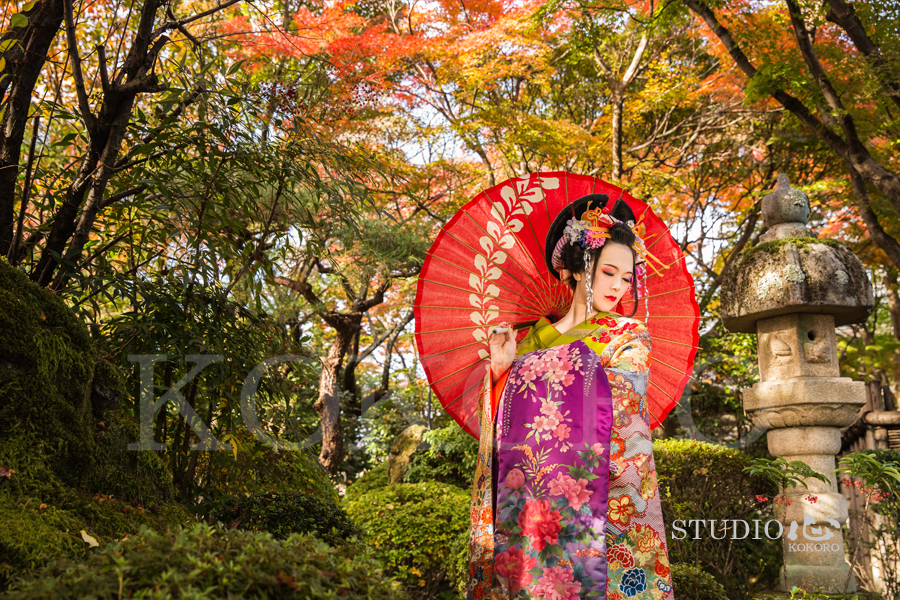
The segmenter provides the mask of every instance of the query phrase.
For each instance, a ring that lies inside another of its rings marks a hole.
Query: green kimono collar
[[[583,341],[599,355],[608,344],[595,341],[591,336],[594,332],[609,327],[609,323],[594,323],[590,321],[612,319],[616,322],[625,317],[610,313],[600,312],[566,332],[562,335],[547,318],[543,317],[531,327],[527,335],[518,345],[517,354],[521,355],[545,348],[572,343],[579,340]]]

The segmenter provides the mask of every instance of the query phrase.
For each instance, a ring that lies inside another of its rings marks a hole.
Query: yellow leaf
[[[0,57],[0,71],[2,71],[5,69],[6,63],[5,57]]]
[[[83,541],[89,544],[90,547],[98,547],[99,545],[98,541],[93,537],[88,534],[85,530],[81,530],[81,534]]]

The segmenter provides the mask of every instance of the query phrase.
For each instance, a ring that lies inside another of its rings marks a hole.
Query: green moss
[[[146,505],[170,501],[176,496],[171,473],[159,453],[128,450],[127,445],[139,440],[139,424],[133,417],[120,410],[108,411],[105,421],[98,422],[95,426],[96,432],[97,451],[94,457],[91,476],[84,486],[86,491],[112,494],[118,497],[139,502]]]
[[[68,484],[77,485],[82,482],[95,450],[91,433],[90,389],[97,353],[90,339],[87,328],[59,298],[30,282],[24,273],[0,262],[0,424],[0,445],[14,434],[25,433],[37,438],[53,441],[53,452],[49,457],[53,471]]]
[[[126,394],[122,378],[115,367],[99,358],[83,322],[57,297],[29,281],[25,274],[0,261],[0,466],[15,471],[10,478],[0,480],[0,590],[5,589],[13,575],[20,576],[58,557],[83,557],[87,546],[79,534],[83,529],[103,543],[137,533],[142,526],[163,529],[190,522],[190,515],[175,501],[171,475],[157,453],[128,451],[127,444],[138,439],[138,423],[131,417],[115,408]]]
[[[779,252],[785,247],[789,245],[795,246],[798,250],[806,248],[811,245],[818,244],[824,245],[838,249],[847,249],[844,245],[837,241],[830,239],[802,238],[784,238],[761,243],[754,246],[743,251],[741,255],[740,265],[745,266],[751,262],[757,254],[762,252],[770,254],[774,254]]]
[[[70,512],[52,507],[41,509],[41,502],[31,499],[20,502],[13,502],[0,497],[0,590],[4,589],[13,578],[27,572],[44,566],[48,561],[64,557],[84,557],[88,545],[81,540],[79,524]]]

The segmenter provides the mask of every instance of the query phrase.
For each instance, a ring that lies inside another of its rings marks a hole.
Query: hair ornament
[[[570,218],[555,247],[551,258],[552,266],[558,271],[563,270],[562,253],[566,244],[579,245],[585,252],[585,264],[589,278],[591,260],[588,251],[602,248],[610,237],[610,229],[620,221],[610,214],[612,210],[607,206],[600,208],[590,209],[584,212],[581,219]],[[668,268],[648,251],[643,240],[635,229],[637,229],[633,220],[625,223],[635,234],[635,241],[632,248],[640,261],[636,266],[636,287],[646,296],[647,265],[657,274]],[[586,281],[589,298],[589,307],[591,293],[590,278]]]

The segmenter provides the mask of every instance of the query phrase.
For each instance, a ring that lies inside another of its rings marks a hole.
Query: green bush
[[[654,454],[664,517],[669,532],[675,520],[687,521],[694,519],[709,521],[769,519],[771,515],[760,513],[767,508],[756,499],[756,495],[775,496],[777,492],[771,484],[759,477],[748,477],[742,470],[752,459],[743,452],[699,441],[666,439],[654,441]],[[692,533],[683,539],[668,538],[670,562],[698,565],[722,582],[729,596],[736,600],[750,597],[760,582],[777,582],[780,565],[781,543],[777,540],[733,540],[730,534],[721,540],[714,540],[706,528],[698,540]]]
[[[268,491],[231,499],[223,503],[222,507],[213,513],[213,517],[227,526],[253,531],[266,531],[272,534],[275,538],[282,539],[293,533],[311,533],[332,545],[352,537],[361,535],[361,531],[349,518],[343,508],[334,501],[309,491],[285,492]]]
[[[362,527],[365,541],[376,549],[388,572],[404,583],[412,596],[424,599],[457,597],[461,579],[467,574],[459,568],[461,553],[468,550],[464,540],[468,536],[470,492],[440,482],[413,484],[399,484],[345,499],[344,503],[351,518]]]
[[[422,441],[429,445],[428,449],[415,452],[404,476],[404,482],[411,483],[429,482],[433,481],[450,484],[467,489],[471,487],[477,463],[478,441],[459,427],[455,422],[445,427],[428,431],[423,434]]]
[[[671,574],[673,582],[673,592],[676,598],[681,598],[693,600],[729,600],[724,587],[710,574],[696,566],[685,564],[671,564]]]
[[[401,599],[405,597],[399,585],[383,575],[380,565],[369,550],[358,545],[330,546],[312,536],[295,534],[280,541],[268,534],[219,528],[198,524],[166,535],[145,529],[136,537],[95,550],[87,561],[60,560],[38,576],[19,583],[8,597],[15,600],[88,598],[197,599],[239,598],[281,598],[365,600]]]
[[[345,502],[353,499],[361,495],[375,490],[384,488],[390,486],[386,468],[386,463],[381,463],[367,471],[347,487],[345,494]]]
[[[900,566],[894,559],[900,555],[900,496],[896,492],[900,491],[900,486],[895,486],[895,493],[870,506],[869,525],[872,529],[873,541],[862,541],[870,555],[881,558],[882,571],[881,575],[885,590],[885,597],[892,598],[900,598]],[[900,449],[882,449],[874,450],[866,449],[861,452],[871,455],[880,462],[895,462],[900,463]],[[873,518],[872,512],[879,514],[882,518],[877,520]]]
[[[199,491],[206,497],[214,493],[231,496],[274,490],[284,491],[297,490],[309,491],[323,498],[338,502],[340,497],[322,466],[309,450],[278,450],[256,440],[247,432],[227,437],[227,441],[234,446],[236,452],[209,452],[206,481],[208,487]]]

